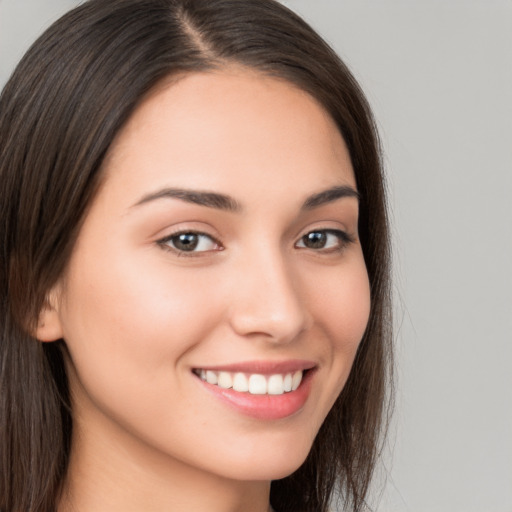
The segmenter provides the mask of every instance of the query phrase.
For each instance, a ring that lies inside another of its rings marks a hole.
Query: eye
[[[340,230],[326,229],[320,229],[309,232],[300,238],[295,247],[317,250],[331,251],[340,250],[353,241],[352,237],[345,232]]]
[[[219,250],[221,249],[220,244],[210,236],[204,233],[190,231],[173,234],[163,239],[158,241],[159,244],[179,253],[195,253]]]

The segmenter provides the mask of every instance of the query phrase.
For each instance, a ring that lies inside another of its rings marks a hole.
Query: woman
[[[1,337],[1,511],[203,510],[224,511],[326,511],[335,491],[350,510],[362,510],[381,441],[390,355],[387,219],[377,137],[367,102],[347,69],[316,33],[294,14],[272,0],[90,0],[60,19],[30,49],[6,86],[0,99]]]

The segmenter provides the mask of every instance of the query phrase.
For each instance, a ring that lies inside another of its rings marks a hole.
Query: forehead
[[[131,182],[148,186],[154,181],[161,181],[163,185],[217,189],[245,185],[249,190],[262,182],[275,189],[289,188],[290,184],[308,189],[338,184],[355,185],[352,167],[346,146],[333,120],[324,108],[311,96],[288,82],[250,71],[233,69],[186,75],[167,84],[162,84],[139,106],[113,143],[105,163],[107,181],[121,179],[127,187]]]

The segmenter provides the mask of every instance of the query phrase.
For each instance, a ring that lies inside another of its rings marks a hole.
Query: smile
[[[265,375],[256,373],[250,374],[239,372],[218,371],[199,369],[195,369],[194,372],[201,380],[224,389],[232,389],[237,392],[246,393],[254,395],[280,395],[294,391],[296,391],[302,382],[303,374],[302,370],[279,374]]]
[[[260,420],[278,420],[293,416],[301,411],[305,405],[310,394],[313,380],[316,380],[317,366],[314,361],[300,360],[295,359],[283,361],[252,361],[240,362],[213,367],[198,367],[191,369],[194,376],[203,389],[238,413]]]

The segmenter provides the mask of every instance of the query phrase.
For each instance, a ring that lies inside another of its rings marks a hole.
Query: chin
[[[245,455],[242,459],[236,457],[236,461],[231,459],[226,476],[239,480],[254,481],[265,481],[282,479],[292,474],[303,464],[307,457],[311,447],[310,445],[301,447],[299,443],[294,446],[284,444],[279,447],[273,447],[270,449],[255,449],[254,453]],[[228,462],[227,457],[224,461]]]

